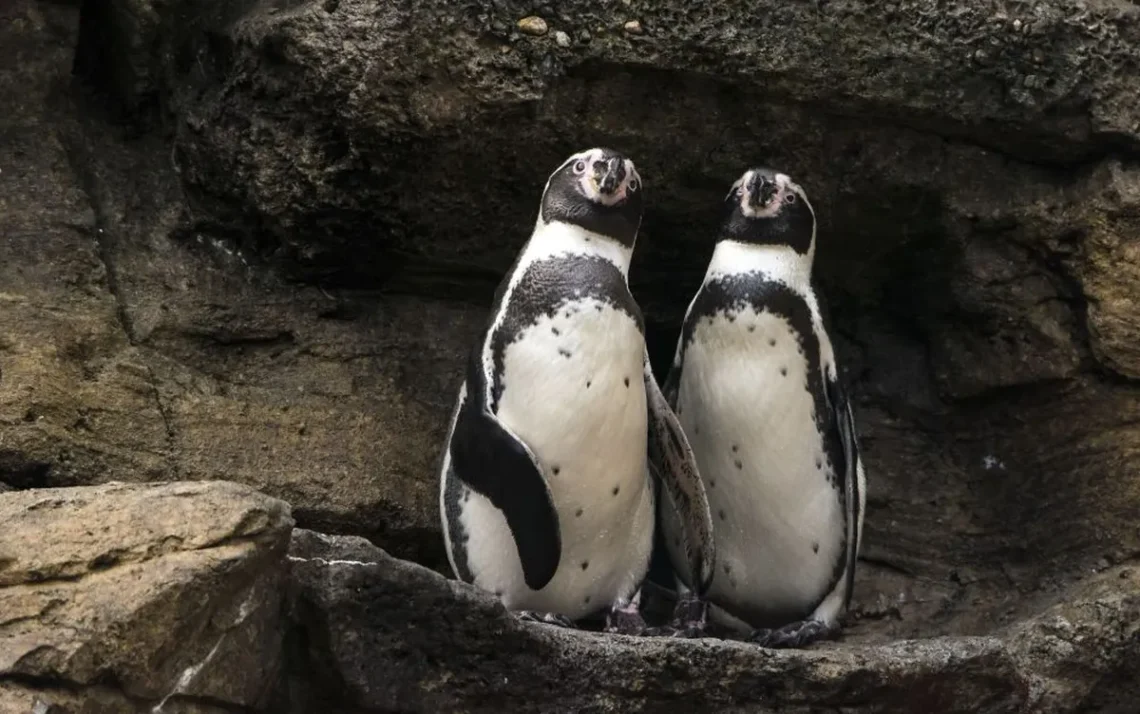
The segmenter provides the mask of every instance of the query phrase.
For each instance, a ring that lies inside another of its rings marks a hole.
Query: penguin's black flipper
[[[711,584],[715,566],[715,552],[711,511],[693,452],[676,416],[663,395],[655,379],[646,352],[643,370],[649,416],[649,440],[648,451],[651,470],[665,487],[670,501],[680,517],[686,553],[698,596],[703,596]]]
[[[845,607],[849,605],[853,594],[855,567],[860,545],[859,523],[861,516],[862,502],[861,485],[858,471],[859,465],[859,451],[853,415],[846,391],[838,381],[826,376],[827,399],[830,404],[834,427],[839,437],[843,461],[836,469],[842,481],[846,522],[846,582]]]
[[[459,412],[450,445],[450,451],[454,473],[469,487],[486,498],[503,513],[515,542],[527,587],[539,591],[551,581],[560,563],[561,547],[559,517],[538,459],[526,444],[487,409],[485,380],[476,350],[468,360],[467,393]]]

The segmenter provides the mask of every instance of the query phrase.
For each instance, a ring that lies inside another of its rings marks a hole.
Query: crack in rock
[[[152,714],[159,714],[164,711],[166,704],[172,697],[182,695],[204,668],[211,663],[227,637],[238,627],[245,622],[254,611],[257,592],[256,585],[250,589],[245,599],[240,606],[238,614],[234,621],[227,626],[220,635],[207,655],[200,661],[185,668],[179,677],[172,690],[161,699],[151,710]]]

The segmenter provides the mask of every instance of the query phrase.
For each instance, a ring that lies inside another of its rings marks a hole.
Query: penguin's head
[[[577,153],[570,157],[553,172],[546,185],[541,202],[541,217],[544,222],[562,221],[608,237],[631,248],[635,240],[644,208],[642,181],[632,160],[613,150],[605,148],[594,148]]]
[[[815,214],[804,190],[786,174],[765,168],[752,168],[745,172],[733,185],[725,199],[722,223],[722,237],[749,244],[787,246],[805,256],[810,254],[814,246],[816,229]]]

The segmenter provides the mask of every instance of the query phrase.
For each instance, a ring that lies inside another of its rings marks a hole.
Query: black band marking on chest
[[[506,316],[490,336],[493,365],[491,392],[491,412],[497,413],[500,398],[505,387],[504,378],[506,348],[543,317],[553,317],[560,312],[568,313],[571,318],[576,311],[575,303],[588,299],[593,299],[626,313],[634,320],[640,332],[644,335],[644,322],[640,311],[629,290],[623,274],[615,264],[604,258],[592,255],[561,255],[537,261],[528,266],[505,306],[500,305],[497,309],[506,309]]]
[[[842,506],[846,486],[845,479],[847,470],[838,425],[827,396],[827,385],[822,371],[820,342],[815,332],[810,308],[801,296],[783,284],[769,279],[762,271],[717,277],[707,282],[701,289],[683,326],[680,363],[683,369],[685,350],[692,343],[696,327],[702,319],[711,320],[723,312],[734,318],[745,310],[765,311],[783,318],[790,324],[800,354],[806,363],[806,383],[804,387],[811,394],[813,406],[813,421],[822,435],[825,454],[829,468],[827,478]],[[830,582],[832,586],[842,578],[847,567],[847,539],[844,534]],[[808,614],[819,605],[831,590],[830,585],[808,609]],[[758,343],[756,349],[771,349],[772,340],[764,344]],[[680,369],[675,380],[680,381]]]
[[[681,360],[683,365],[684,353],[692,342],[696,327],[702,319],[712,320],[721,314],[734,319],[744,311],[767,312],[783,318],[789,323],[799,351],[806,363],[807,389],[813,397],[813,417],[820,431],[825,430],[829,421],[821,363],[820,341],[814,331],[810,308],[801,296],[783,284],[769,279],[760,271],[746,273],[717,277],[707,282],[701,289],[684,324]],[[832,457],[832,464],[838,466],[839,462]],[[759,344],[756,349],[766,349]]]

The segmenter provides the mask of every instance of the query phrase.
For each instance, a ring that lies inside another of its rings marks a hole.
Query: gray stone
[[[968,712],[972,713],[1105,711],[1129,701],[1125,685],[1139,670],[1134,661],[1140,650],[1140,579],[1117,568],[1068,590],[1064,605],[1039,604],[1028,620],[973,636],[952,636],[874,644],[841,641],[799,650],[776,651],[718,639],[682,640],[617,636],[519,622],[486,594],[411,563],[397,560],[359,538],[326,536],[297,529],[290,550],[292,577],[291,614],[309,646],[294,666],[309,676],[305,699],[293,699],[291,712],[318,711],[314,703],[332,704],[341,712],[663,712],[696,710],[746,712]]]

